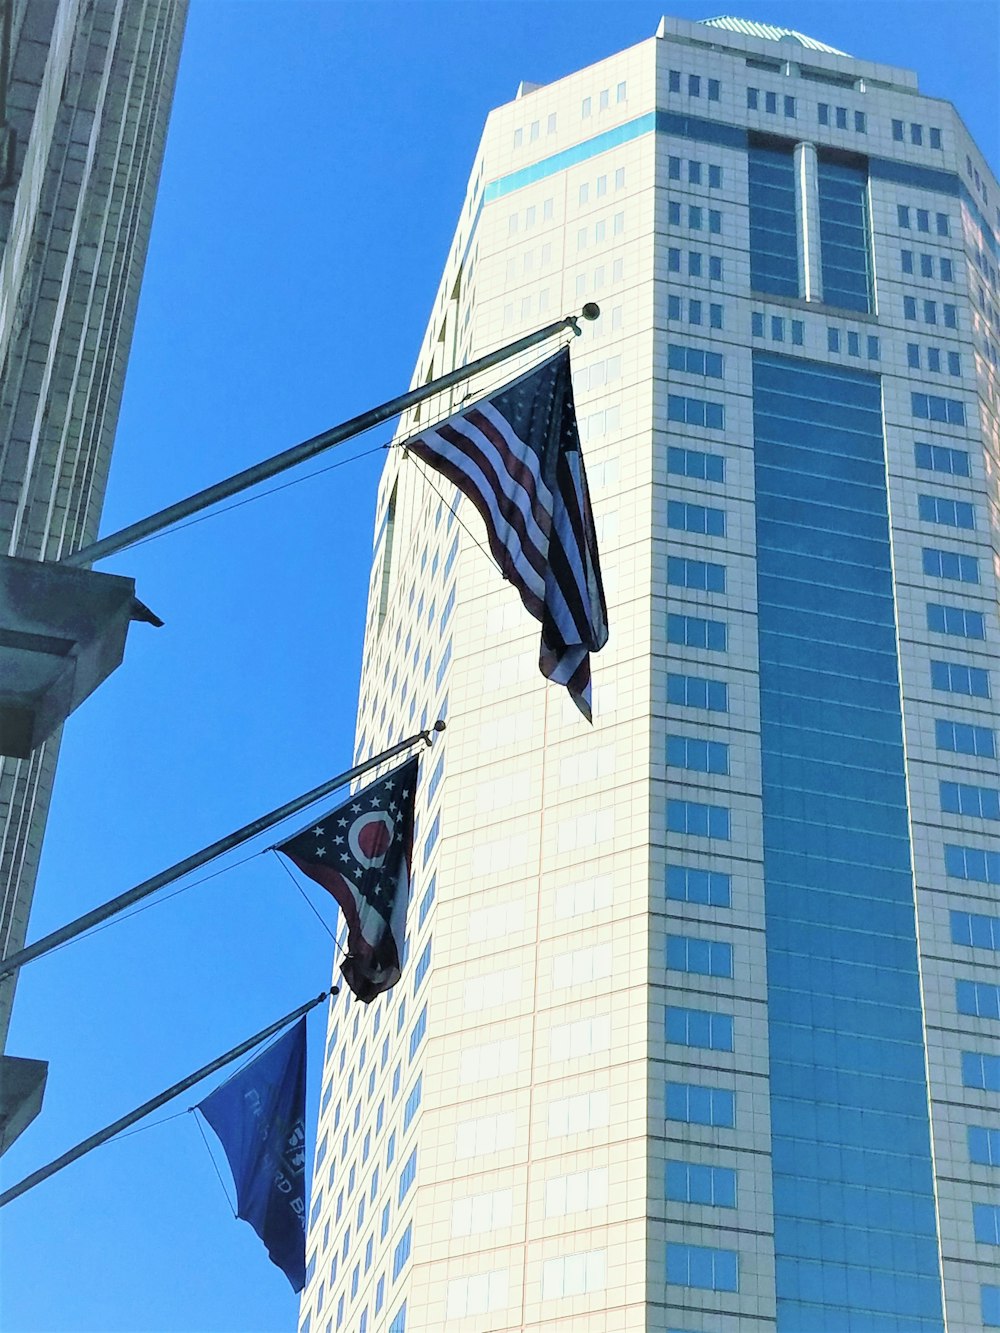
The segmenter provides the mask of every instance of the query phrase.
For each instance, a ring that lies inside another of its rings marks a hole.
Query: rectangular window
[[[916,369],[920,369],[920,353],[919,344],[907,344],[907,364],[909,368]],[[918,458],[917,466],[922,466]]]
[[[910,229],[910,210],[908,206],[902,205],[897,205],[897,217],[898,225],[904,229]]]
[[[795,118],[796,114],[796,100],[793,96],[785,95],[783,99],[783,104],[784,114],[786,118]]]
[[[910,129],[911,139],[911,143],[917,146],[922,146],[923,138],[923,129],[922,125],[915,123],[911,123]]]
[[[793,345],[798,346],[802,346],[804,342],[804,321],[793,319],[791,321],[791,340]]]
[[[901,269],[904,274],[914,274],[913,252],[909,250],[901,250]]]
[[[702,277],[702,253],[693,251],[688,253],[688,275],[694,277]]]
[[[973,1205],[974,1237],[978,1243],[1000,1246],[1000,1205],[978,1203]]]
[[[946,844],[944,850],[945,869],[948,875],[970,882],[981,883],[993,885],[1000,884],[1000,853],[984,849]]]
[[[765,112],[769,114],[777,114],[777,95],[775,92],[765,91]]]
[[[690,532],[701,535],[726,536],[726,515],[724,510],[681,501],[668,501],[667,510],[667,528]]]
[[[942,149],[942,137],[940,128],[934,127],[930,127],[929,132],[929,138],[931,149]]]
[[[667,1042],[694,1048],[733,1052],[734,1046],[733,1017],[729,1015],[696,1009],[668,1005],[666,1009],[665,1029]]]
[[[412,1223],[409,1223],[395,1247],[393,1255],[392,1273],[393,1281],[397,1278],[404,1267],[410,1255],[412,1244]]]
[[[716,1167],[673,1160],[665,1164],[665,1198],[670,1201],[690,1203],[719,1207],[736,1208],[736,1171],[730,1168]]]
[[[793,297],[799,296],[797,227],[796,218],[796,190],[792,149],[751,147],[748,154],[750,225],[750,258],[751,286],[754,291]]]
[[[702,181],[702,166],[701,162],[693,160],[688,160],[688,183],[694,185],[701,185]]]
[[[726,580],[725,566],[718,564],[679,557],[669,556],[667,564],[667,582],[669,586],[678,586],[700,591],[725,592]]]
[[[1000,1056],[980,1053],[962,1052],[962,1077],[964,1086],[989,1091],[1000,1091]]]
[[[666,968],[689,974],[726,978],[733,978],[733,950],[731,945],[722,942],[675,936],[668,936],[666,943]]]
[[[957,318],[957,307],[953,304],[944,302],[942,307],[943,313],[943,321],[946,328],[957,329],[958,325]]]
[[[668,673],[667,678],[667,702],[672,705],[697,708],[705,711],[728,712],[728,687],[725,682],[704,678]]]
[[[709,322],[711,327],[715,329],[723,329],[723,305],[714,303],[709,305],[710,318]]]
[[[415,1082],[408,1095],[404,1105],[403,1128],[404,1133],[408,1128],[421,1104],[422,1094],[422,1073]]]
[[[720,101],[721,87],[719,80],[710,78],[708,81],[708,101]]]
[[[968,1140],[969,1158],[972,1163],[990,1166],[1000,1166],[1000,1128],[988,1128],[969,1126],[968,1131]]]
[[[703,209],[699,206],[689,205],[688,210],[688,227],[694,230],[701,230],[703,223]]]
[[[666,1282],[690,1288],[732,1292],[738,1291],[738,1256],[735,1251],[676,1243],[668,1243],[666,1247]]]
[[[949,283],[954,281],[953,266],[951,259],[943,257],[939,261],[940,274],[941,280]]]
[[[835,109],[836,127],[840,129],[847,129],[847,108],[838,106]]]
[[[681,76],[680,71],[672,69],[668,71],[668,92],[679,92],[681,88]]]
[[[411,1031],[409,1041],[409,1060],[412,1061],[420,1045],[426,1031],[427,1017],[427,1005],[425,1004],[418,1018]]]
[[[935,548],[923,548],[923,571],[925,575],[955,580],[971,584],[979,584],[980,580],[979,575],[978,558]]]
[[[970,477],[970,463],[968,451],[937,445],[917,442],[915,446],[915,459],[917,467],[951,475],[966,477]]]
[[[698,348],[674,344],[668,344],[668,368],[692,374],[721,379],[723,375],[723,358],[721,354]],[[694,257],[695,251],[689,255],[689,260]],[[697,255],[699,266],[701,256]]]
[[[700,97],[701,93],[701,80],[700,76],[693,74],[689,74],[688,79],[688,95],[694,97]]]
[[[747,109],[759,110],[759,89],[752,87],[747,87]]]
[[[415,1178],[417,1155],[417,1151],[415,1147],[400,1170],[397,1203],[401,1204],[413,1183]]]
[[[940,719],[935,719],[935,736],[937,748],[943,751],[996,759],[995,733],[990,728]]]
[[[929,220],[929,210],[916,208],[917,231],[921,233],[929,233],[930,229]]]
[[[428,940],[414,968],[414,981],[413,992],[416,993],[429,967],[431,958],[431,941]]]
[[[948,214],[936,213],[936,231],[939,236],[946,237],[950,236],[950,223]]]
[[[667,900],[688,902],[708,906],[729,908],[731,904],[731,880],[729,874],[692,867],[667,864],[665,876],[665,892]]]
[[[928,629],[937,632],[977,640],[985,640],[985,617],[983,613],[965,608],[938,604],[927,604],[927,619]]]
[[[987,670],[957,663],[949,663],[931,660],[931,680],[932,688],[952,693],[984,698],[990,698],[989,675]]]
[[[969,530],[975,529],[974,509],[971,503],[953,500],[945,496],[923,494],[918,496],[918,513],[922,521]]]
[[[961,365],[959,352],[948,351],[947,355],[948,371],[950,375],[957,376],[961,376]]]
[[[667,831],[701,837],[728,840],[730,836],[730,812],[727,807],[677,800],[667,800]]]
[[[960,1014],[986,1019],[1000,1020],[1000,986],[988,983],[960,980],[956,982],[956,1001],[957,1009]]]
[[[904,142],[904,121],[897,119],[892,119],[892,140],[899,142]]]
[[[680,268],[681,252],[679,248],[671,247],[667,250],[668,262],[668,272],[680,272]]]
[[[708,187],[714,189],[722,187],[722,166],[709,164],[708,169]]]
[[[673,180],[680,180],[681,174],[681,158],[672,155],[668,157],[668,179]]]
[[[867,170],[828,158],[821,152],[818,158],[819,222],[823,300],[829,305],[866,312],[871,310],[871,275]]]
[[[866,114],[861,111],[854,111],[854,131],[860,133],[866,133],[867,129],[866,120]]]
[[[727,648],[727,628],[725,622],[668,612],[667,623],[667,642],[688,647],[725,652]]]
[[[830,124],[829,116],[830,104],[823,103],[819,103],[817,108],[819,124],[826,126]]]
[[[735,1093],[725,1089],[667,1082],[666,1087],[666,1119],[680,1122],[727,1128],[735,1128]]]
[[[943,812],[993,820],[1000,820],[1000,789],[953,782],[942,781],[939,785],[941,808]],[[952,912],[952,938],[954,942],[973,943],[972,939],[959,941],[955,939],[955,920],[956,916],[969,915]],[[1000,935],[996,947],[1000,948]],[[981,918],[988,922],[993,918]]]
[[[406,1303],[405,1301],[394,1317],[389,1326],[387,1333],[406,1333]]]
[[[870,335],[867,338],[867,353],[868,359],[876,361],[880,360],[880,342],[878,337]]]
[[[667,737],[667,764],[673,766],[696,772],[726,775],[729,771],[729,747],[725,743],[672,735]]]
[[[667,472],[672,474],[710,481],[722,482],[725,478],[725,461],[721,456],[701,451],[674,446],[669,446],[667,456]]]
[[[927,351],[928,365],[928,369],[933,372],[940,372],[941,368],[940,355],[939,349],[935,347],[929,347]]]
[[[839,354],[841,345],[840,340],[840,332],[838,328],[831,326],[827,330],[827,335],[828,351]]]

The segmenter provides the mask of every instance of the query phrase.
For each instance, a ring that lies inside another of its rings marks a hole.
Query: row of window
[[[945,869],[948,875],[967,881],[1000,886],[1000,852],[987,849],[946,844],[944,850]]]
[[[667,220],[669,225],[674,226],[686,225],[688,229],[696,231],[706,230],[711,234],[722,234],[722,214],[719,210],[691,204],[686,206],[686,212],[682,212],[682,204],[676,200],[669,200],[667,207]],[[682,217],[686,220],[682,224]]]
[[[670,293],[667,299],[667,321],[683,321],[686,309],[686,322],[693,326],[702,326],[705,322],[705,314],[707,310],[709,328],[723,329],[723,304],[705,303],[700,299],[686,298]]]
[[[938,324],[938,303],[933,300],[922,300],[919,305],[917,298],[904,294],[902,299],[904,320],[916,321],[919,315],[923,322],[934,327]],[[945,328],[958,329],[957,306],[952,303],[941,303],[941,322]]]
[[[609,185],[609,177],[606,172],[597,177],[594,183],[594,198],[599,199],[607,196]],[[578,206],[585,206],[589,204],[591,186],[590,182],[584,181],[578,185]],[[615,170],[613,177],[613,185],[615,192],[625,188],[625,167],[620,167]]]
[[[942,349],[935,346],[926,346],[922,349],[920,344],[907,344],[907,363],[909,368],[926,370],[933,373],[943,373],[947,366],[947,373],[953,376],[960,376],[962,372],[960,353],[947,349],[943,354]]]
[[[900,251],[901,269],[904,274],[924,277],[950,283],[954,281],[954,270],[951,258],[920,252],[916,256],[912,250],[904,249]],[[935,273],[935,260],[937,264],[937,273]]]
[[[688,251],[686,255],[685,270],[688,276],[698,278],[707,277],[709,281],[723,281],[723,258],[716,255],[707,255],[707,266],[705,262],[706,256],[700,251]],[[668,271],[678,273],[682,271],[683,252],[678,247],[668,247],[667,260]]]
[[[684,177],[688,184],[698,186],[706,184],[709,189],[722,188],[722,167],[714,164],[706,164],[698,160],[687,159]],[[682,180],[682,158],[668,155],[668,179],[678,181]]]
[[[897,204],[897,222],[899,227],[904,230],[915,230],[920,233],[931,234],[931,214],[929,210],[909,205]],[[950,219],[947,213],[936,212],[934,216],[934,228],[937,235],[943,237],[950,237]]]
[[[703,92],[703,88],[708,101],[719,101],[721,97],[721,85],[719,80],[711,78],[705,79],[699,74],[688,74],[686,78],[686,92],[689,97],[700,98]],[[668,72],[668,92],[677,93],[682,92],[682,72],[671,68]]]
[[[909,142],[916,146],[923,146],[924,140],[924,126],[920,123],[910,122],[909,127]],[[901,119],[892,119],[891,124],[892,139],[897,142],[903,142],[905,138],[905,125]],[[936,149],[942,149],[942,137],[940,127],[929,127],[929,147]]]

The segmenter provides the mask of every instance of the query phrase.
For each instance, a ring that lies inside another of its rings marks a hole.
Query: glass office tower
[[[595,726],[537,674],[537,629],[481,550],[479,526],[446,484],[397,451],[388,462],[378,504],[357,740],[363,756],[446,714],[449,731],[423,761],[406,972],[397,989],[367,1010],[341,994],[330,1015],[301,1318],[302,1333],[667,1330],[694,1333],[971,1333],[1000,1326],[1000,775],[997,748],[1000,403],[999,187],[951,105],[920,95],[913,73],[854,59],[801,35],[731,18],[703,24],[665,19],[653,39],[546,87],[527,86],[489,117],[413,380],[415,385],[594,299],[603,315],[573,343],[574,382],[607,584],[612,639],[595,661]],[[445,399],[404,420],[401,438],[455,405]]]

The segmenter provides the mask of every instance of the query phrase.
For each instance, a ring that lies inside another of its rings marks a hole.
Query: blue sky
[[[487,110],[512,97],[520,79],[547,82],[653,34],[662,9],[647,3],[335,3],[316,0],[193,0],[105,513],[105,532],[405,390]],[[125,664],[67,725],[30,932],[34,938],[348,765],[350,756],[379,457],[371,456],[131,551],[101,566],[136,577],[139,595],[167,622],[163,630],[134,626]],[[324,988],[330,975],[331,939],[269,854],[148,909],[24,970],[8,1050],[52,1062],[44,1112],[2,1161],[5,1185]],[[297,1301],[247,1226],[233,1220],[192,1116],[181,1115],[95,1152],[0,1213],[0,1320],[6,1333],[264,1333],[295,1328]],[[992,1],[870,0],[841,4],[756,2],[737,13],[801,30],[857,56],[917,69],[923,91],[955,101],[990,160],[997,162],[998,11]],[[314,1014],[311,1101],[317,1101],[322,1018]],[[328,456],[337,463],[388,438],[384,431]],[[676,2],[668,12],[699,19],[719,10]],[[332,928],[335,911],[313,896]]]

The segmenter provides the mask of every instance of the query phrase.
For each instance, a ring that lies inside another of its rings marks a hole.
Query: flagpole
[[[293,467],[395,416],[483,371],[503,362],[567,329],[580,334],[579,319],[595,320],[600,312],[596,303],[586,303],[579,316],[569,315],[484,356],[305,441],[283,451],[136,522],[65,556],[57,563],[73,566],[90,565],[219,502]]]
[[[281,1029],[307,1013],[330,995],[339,992],[336,987],[322,993],[235,1047],[104,1128],[88,1137],[60,1156],[32,1173],[0,1194],[0,1209],[10,1202],[163,1105],[187,1089],[236,1059]]]
[[[0,961],[0,981],[26,964],[50,952],[94,926],[103,922],[175,880],[209,862],[343,786],[422,740],[431,745],[431,732],[443,732],[447,725],[439,719],[430,730],[423,730],[262,816],[128,890]]]

